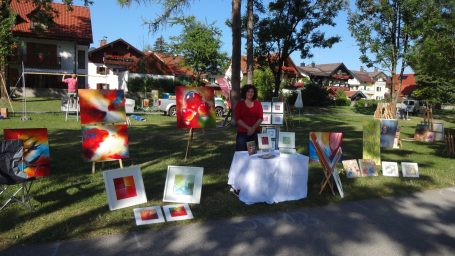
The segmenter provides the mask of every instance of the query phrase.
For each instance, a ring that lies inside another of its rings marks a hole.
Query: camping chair
[[[329,159],[326,155],[323,150],[323,148],[319,140],[317,139],[316,134],[312,133],[310,138],[316,150],[316,152],[320,162],[323,169],[324,175],[323,181],[321,183],[321,188],[319,192],[320,195],[322,192],[326,187],[328,185],[333,195],[335,195],[335,193],[333,187],[333,183],[331,179],[335,170],[336,165],[340,159],[342,155],[342,151],[341,147],[339,148],[338,149],[334,157],[330,161]]]
[[[5,201],[1,204],[0,211],[4,209],[10,202],[16,202],[31,211],[33,208],[30,199],[30,191],[33,183],[34,177],[31,178],[22,176],[20,171],[23,167],[23,142],[20,140],[2,140],[0,146],[0,195]]]

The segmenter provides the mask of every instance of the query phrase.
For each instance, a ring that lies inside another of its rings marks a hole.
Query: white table
[[[228,184],[234,188],[240,190],[239,199],[247,204],[265,202],[271,204],[291,200],[297,200],[307,197],[308,165],[309,157],[299,154],[281,154],[277,151],[272,152],[277,156],[270,159],[263,159],[256,156],[249,156],[246,151],[237,151],[234,155],[228,175]]]

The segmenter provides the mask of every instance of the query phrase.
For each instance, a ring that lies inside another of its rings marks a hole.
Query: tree
[[[433,103],[455,103],[455,24],[455,2],[448,0],[441,0],[439,1],[426,1],[421,4],[422,15],[419,16],[414,23],[416,27],[415,32],[418,37],[415,44],[411,49],[410,54],[410,65],[416,73],[417,87],[413,95],[423,99],[429,100]]]
[[[0,55],[0,98],[7,98],[8,94],[6,85],[6,81],[7,59],[12,55],[15,48],[17,47],[16,40],[12,34],[12,29],[14,25],[15,20],[15,16],[10,10],[10,5],[8,1],[0,1]]]
[[[253,48],[253,42],[254,20],[254,12],[253,8],[254,0],[248,0],[247,5],[247,48],[247,58],[246,62],[247,66],[247,84],[251,84],[253,83],[254,75],[254,65],[253,61],[254,57]]]
[[[381,67],[389,70],[392,76],[391,97],[395,106],[401,91],[402,77],[404,70],[408,64],[408,54],[409,46],[413,39],[412,28],[412,23],[417,15],[417,5],[419,1],[411,0],[356,0],[356,12],[349,11],[349,28],[353,37],[357,40],[361,53],[360,60],[369,67],[380,65]],[[400,60],[401,68],[399,74],[399,86],[395,97],[394,98],[395,83],[395,79],[397,72],[397,67]]]
[[[165,41],[163,36],[161,36],[157,38],[153,46],[152,50],[156,52],[163,53],[168,53],[170,52],[170,48],[169,44]]]
[[[274,74],[275,79],[274,88],[274,95],[278,96],[282,78],[282,67],[284,63],[293,52],[299,51],[302,58],[311,57],[310,48],[319,47],[325,48],[330,47],[341,39],[338,36],[326,37],[324,33],[318,30],[323,25],[334,26],[334,18],[342,7],[343,0],[326,0],[322,1],[314,0],[276,0],[269,3],[264,18],[260,19],[256,27],[255,34],[255,53],[259,61],[266,65],[268,65]]]
[[[258,98],[265,101],[271,101],[273,94],[273,89],[274,77],[273,72],[269,69],[271,68],[266,67],[265,69],[255,69],[254,72],[254,85],[257,87],[258,91]]]

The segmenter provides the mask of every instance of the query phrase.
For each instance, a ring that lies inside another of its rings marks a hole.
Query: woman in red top
[[[255,141],[257,146],[257,134],[260,130],[260,125],[262,121],[263,117],[263,111],[261,103],[257,99],[257,89],[252,85],[246,85],[242,87],[241,94],[242,100],[237,103],[235,110],[235,118],[237,126],[236,151],[246,151],[247,149],[246,142],[251,141]]]

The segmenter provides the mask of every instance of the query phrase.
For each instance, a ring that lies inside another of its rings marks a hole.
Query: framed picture
[[[351,160],[346,160],[342,161],[343,167],[346,172],[346,176],[349,178],[360,177],[362,176],[357,160],[353,159]]]
[[[266,124],[271,124],[271,114],[263,113],[263,120],[261,124],[265,125]]]
[[[338,190],[341,197],[342,198],[344,198],[344,191],[342,185],[341,180],[339,176],[339,171],[335,169],[332,173],[332,175],[336,184]]]
[[[163,201],[166,202],[192,203],[196,204],[200,202],[202,184],[203,172],[203,167],[175,166],[168,166],[167,174],[164,192]]]
[[[132,167],[116,169],[103,172],[103,176],[108,200],[109,208],[111,211],[114,210],[148,202],[147,201],[140,168],[137,166],[132,166]]]
[[[284,116],[283,114],[272,114],[271,119],[272,117],[272,124],[278,125],[282,125],[283,124],[283,120]]]
[[[293,132],[280,132],[279,136],[278,147],[281,148],[295,148],[295,133]]]
[[[165,222],[164,216],[161,210],[161,206],[155,206],[151,207],[141,208],[137,208],[133,209],[136,223],[136,225],[145,225],[150,224],[161,223]]]
[[[276,128],[266,128],[265,133],[267,133],[271,139],[276,139],[277,137],[278,129]]]
[[[80,108],[81,124],[108,123],[113,123],[126,122],[125,101],[124,94],[124,90],[105,90],[83,89],[79,89],[78,94],[80,102]]]
[[[418,178],[419,176],[418,164],[416,163],[406,162],[402,162],[401,165],[403,176],[404,177],[413,177]]]
[[[394,140],[395,138],[398,125],[398,120],[394,119],[380,119],[380,144],[381,148],[393,148]]]
[[[192,213],[188,204],[175,204],[173,205],[169,205],[163,206],[163,210],[167,221],[177,221],[182,220],[193,219],[193,217]]]
[[[335,155],[338,150],[338,148],[342,147],[343,133],[339,132],[309,132],[309,152],[310,162],[318,162],[319,160],[316,150],[311,139],[312,135],[315,134],[317,140],[321,143],[321,147],[323,151],[327,157],[327,159],[333,159]]]
[[[214,97],[214,89],[207,87],[196,87],[179,86],[175,87],[176,93],[176,104],[177,126],[179,128],[203,128],[216,127],[216,117]]]
[[[263,109],[263,113],[270,113],[272,112],[271,103],[272,102],[261,102],[262,107]]]
[[[85,161],[94,162],[109,161],[128,158],[129,156],[128,143],[127,124],[111,125],[97,124],[99,125],[82,125],[82,157]]]
[[[398,166],[397,162],[392,162],[382,161],[382,172],[383,176],[386,176],[399,177],[399,173]]]
[[[249,155],[252,155],[257,153],[256,146],[256,142],[254,141],[248,141],[247,143],[246,141],[247,151]]]
[[[276,140],[272,140],[271,143],[273,151],[274,150],[276,150],[277,149],[276,144]]]
[[[261,150],[268,150],[272,148],[271,140],[270,136],[266,133],[261,133],[263,134],[258,134],[258,148]]]
[[[272,105],[272,113],[276,113],[280,114],[284,113],[284,102],[273,102]]]
[[[363,159],[359,160],[362,176],[378,176],[376,169],[376,165],[374,160],[368,159]]]

